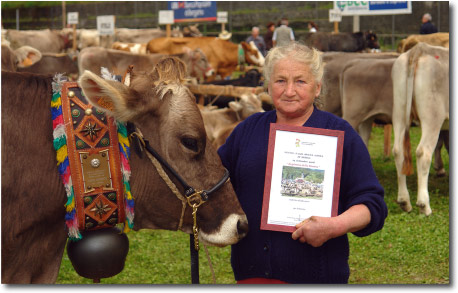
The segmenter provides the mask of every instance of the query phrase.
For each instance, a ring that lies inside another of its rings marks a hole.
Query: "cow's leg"
[[[431,166],[432,156],[434,150],[437,142],[440,130],[441,125],[432,121],[428,121],[431,123],[422,123],[422,133],[421,137],[420,142],[416,150],[417,163],[418,185],[417,206],[421,207],[419,212],[428,216],[432,213],[429,202],[428,183],[429,171]]]
[[[440,132],[438,141],[435,149],[434,156],[434,168],[436,172],[436,177],[441,177],[446,176],[446,172],[444,168],[444,166],[441,155],[441,149],[444,144],[448,153],[449,132],[449,130],[441,130]]]
[[[366,146],[367,148],[370,137],[372,128],[372,125],[374,120],[373,118],[369,118],[361,123],[358,127],[358,132]]]
[[[392,72],[393,86],[393,112],[392,119],[394,138],[393,147],[392,151],[394,156],[397,174],[398,190],[397,202],[404,211],[409,212],[412,210],[409,193],[407,188],[406,179],[406,175],[402,171],[404,162],[405,134],[408,133],[410,126],[406,120],[407,96],[407,78],[406,69],[408,60],[402,56],[394,63]],[[410,117],[410,110],[408,114]]]
[[[409,212],[412,210],[409,193],[407,186],[406,179],[406,175],[402,172],[404,161],[404,145],[405,137],[404,135],[405,131],[409,131],[408,126],[401,123],[397,124],[393,118],[394,141],[393,146],[393,154],[395,159],[395,163],[397,172],[398,190],[397,202],[404,211]]]

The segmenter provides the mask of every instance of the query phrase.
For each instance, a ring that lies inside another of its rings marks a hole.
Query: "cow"
[[[78,50],[81,50],[88,47],[97,47],[101,46],[100,41],[100,35],[97,29],[77,29],[77,46]]]
[[[208,138],[213,144],[217,148],[223,144],[234,127],[243,120],[255,113],[260,112],[264,112],[261,101],[255,94],[246,94],[240,96],[240,101],[232,101],[228,103],[228,107],[216,109],[211,105],[200,108],[204,123]]]
[[[156,63],[160,59],[165,56],[162,54],[136,54],[117,50],[101,48],[102,47],[92,47],[83,49],[79,54],[78,61],[79,74],[83,74],[84,70],[88,70],[93,72],[100,73],[100,68],[103,67],[118,75],[122,75],[127,69],[129,65],[134,65],[137,71],[149,71]],[[209,76],[214,75],[214,70],[210,67],[204,54],[198,49],[194,50],[185,50],[186,52],[175,56],[183,60],[187,65],[188,75],[202,81]]]
[[[393,106],[393,89],[391,77],[391,72],[393,64],[396,58],[391,58],[387,59],[354,59],[347,62],[342,70],[340,77],[340,95],[342,103],[342,118],[349,122],[352,126],[360,135],[367,147],[373,123],[376,120],[386,123],[391,123],[391,119]]]
[[[138,54],[147,54],[146,48],[146,44],[136,43],[128,43],[114,42],[111,47],[112,49],[124,51],[133,53]]]
[[[217,73],[223,78],[229,77],[236,68],[238,64],[246,63],[260,66],[264,66],[260,58],[262,55],[257,49],[253,49],[247,42],[241,42],[240,45],[228,41],[213,37],[188,37],[186,38],[159,38],[152,40],[147,43],[147,53],[154,53],[169,54],[169,55],[182,53],[184,48],[187,47],[193,49],[200,48],[207,57],[210,63]]]
[[[62,53],[58,54],[50,53],[43,53],[41,60],[37,62],[31,66],[24,68],[20,68],[16,71],[21,72],[28,72],[40,74],[48,74],[53,75],[57,73],[64,73],[73,80],[76,80],[78,76],[78,71],[77,56],[73,54],[69,53]]]
[[[72,34],[69,30],[52,30],[48,29],[40,30],[18,30],[8,29],[6,33],[6,38],[10,43],[11,49],[16,49],[20,47],[25,45],[30,46],[38,50],[43,53],[62,53],[73,47]]]
[[[421,138],[415,153],[417,158],[418,191],[416,204],[420,209],[420,213],[429,216],[432,212],[429,201],[428,184],[429,171],[433,152],[436,146],[441,129],[448,130],[449,114],[449,49],[437,46],[431,46],[425,43],[418,43],[417,45],[397,58],[392,69],[393,91],[393,115],[392,115],[394,135],[393,153],[395,158],[398,182],[398,192],[397,201],[403,211],[410,212],[412,208],[406,182],[406,175],[412,174],[413,170],[410,151],[410,140],[409,131],[412,120],[419,121],[421,128]]]
[[[29,46],[23,46],[15,50],[13,50],[7,45],[2,44],[1,49],[2,60],[1,61],[1,69],[7,71],[16,71],[19,69],[25,68],[31,66],[37,62],[39,62],[43,55],[37,50]]]
[[[340,78],[340,93],[342,101],[342,118],[349,122],[352,126],[360,135],[366,145],[368,145],[373,123],[392,124],[393,100],[393,85],[391,75],[393,65],[396,58],[390,58],[388,59],[356,59],[348,61],[342,71]],[[435,150],[435,157],[434,164],[437,176],[445,176],[445,172],[440,152],[443,143],[448,150],[448,135],[444,132]],[[389,155],[389,142],[386,146],[386,154]],[[391,127],[388,134],[391,138]]]
[[[396,53],[372,53],[374,54],[360,53],[334,52],[325,52],[322,56],[324,64],[324,77],[323,75],[324,85],[320,99],[320,108],[342,118],[342,113],[340,89],[340,78],[342,70],[349,61],[356,59],[391,59],[400,56]]]
[[[441,46],[449,49],[449,33],[434,33],[432,34],[418,34],[410,35],[406,38],[400,41],[397,47],[397,52],[401,53],[406,52],[416,45],[417,43],[422,42],[435,46]]]
[[[158,28],[138,29],[121,28],[117,28],[115,31],[114,39],[119,42],[126,43],[148,43],[150,40],[163,37],[166,37],[166,31],[162,30]],[[183,34],[177,28],[171,29],[171,37],[183,37]]]
[[[64,223],[66,192],[59,174],[53,142],[53,123],[50,112],[50,107],[53,90],[53,77],[26,73],[2,72],[2,125],[2,181],[1,212],[2,222],[1,253],[2,283],[54,283],[57,277],[67,238],[67,234]],[[183,82],[185,74],[184,64],[178,58],[167,58],[158,62],[152,70],[146,73],[137,73],[133,69],[130,78],[130,85],[112,80],[106,80],[91,72],[85,71],[78,82],[85,96],[93,106],[119,121],[134,123],[137,133],[142,133],[156,151],[189,185],[197,189],[209,190],[222,180],[225,171],[214,147],[208,142],[202,118],[192,95]],[[181,185],[171,186],[176,178],[162,179],[158,168],[149,152],[141,156],[132,151],[130,158],[130,187],[135,200],[135,216],[133,230],[150,229],[180,230],[186,233],[193,233],[193,212],[183,196],[184,189]],[[198,209],[196,215],[200,241],[215,246],[223,246],[237,243],[247,232],[248,226],[247,219],[229,181],[225,181]]]
[[[380,50],[376,34],[370,31],[369,32],[343,33],[332,33],[324,32],[308,33],[305,37],[305,44],[309,46],[317,49],[324,52],[330,51],[353,52],[360,52],[368,50]]]

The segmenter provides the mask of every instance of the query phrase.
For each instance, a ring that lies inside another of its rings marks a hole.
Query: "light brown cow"
[[[136,43],[130,43],[114,42],[111,47],[112,49],[124,51],[133,53],[138,54],[147,54],[146,48],[146,44]]]
[[[66,193],[59,175],[53,143],[53,124],[50,111],[52,94],[52,77],[23,73],[2,72],[1,126],[2,130],[2,184],[1,209],[2,222],[1,253],[2,283],[54,283],[57,277],[67,238],[65,228],[65,211]],[[132,73],[129,86],[116,81],[103,79],[95,74],[87,71],[80,77],[79,84],[86,98],[98,108],[120,121],[133,123],[151,145],[186,182],[197,190],[209,190],[221,180],[225,171],[214,147],[208,142],[202,119],[193,96],[184,84],[184,64],[176,58],[169,58],[161,61],[148,73]],[[177,186],[179,194],[175,194],[162,178],[148,157],[149,153],[141,158],[132,151],[130,159],[131,176],[130,185],[135,201],[134,229],[156,229],[177,230],[181,222],[181,231],[192,234],[193,222],[192,209],[186,202],[181,185]],[[221,246],[235,244],[247,233],[248,225],[246,216],[240,206],[231,184],[226,181],[218,190],[209,195],[209,199],[198,208],[196,220],[199,228],[199,240],[210,245]],[[108,108],[103,108],[98,102],[102,94]]]
[[[51,30],[47,29],[41,30],[16,30],[8,29],[6,33],[6,38],[10,43],[11,48],[16,49],[20,47],[25,45],[30,46],[38,50],[43,53],[47,52],[50,53],[61,53],[66,52],[67,48],[72,48],[73,44],[72,39],[72,33],[68,30]]]
[[[322,56],[325,67],[323,79],[325,87],[322,89],[322,93],[320,99],[323,105],[319,107],[342,118],[342,111],[340,89],[340,83],[341,73],[343,69],[349,61],[357,59],[393,59],[400,55],[396,53],[356,53],[334,52],[325,52]]]
[[[428,185],[429,171],[434,150],[436,146],[441,129],[449,129],[449,49],[437,46],[431,46],[425,43],[419,43],[415,46],[401,55],[395,62],[392,69],[393,89],[393,122],[394,138],[393,153],[395,158],[398,181],[398,193],[397,202],[405,212],[410,212],[412,208],[406,182],[406,175],[413,174],[413,169],[410,150],[410,138],[409,131],[412,120],[418,121],[421,126],[421,138],[415,153],[417,158],[418,191],[416,204],[420,209],[420,213],[428,215],[432,213],[429,200]]]
[[[187,38],[158,38],[150,41],[147,45],[147,51],[150,53],[154,53],[169,54],[169,55],[182,53],[185,47],[193,49],[200,48],[207,57],[211,65],[222,78],[229,76],[236,69],[237,65],[246,62],[253,65],[263,66],[260,57],[262,54],[257,50],[253,48],[246,42],[241,42],[240,45],[228,41],[213,37],[189,37]],[[240,49],[243,49],[243,54],[239,54]]]
[[[261,100],[254,94],[245,94],[240,97],[240,101],[232,101],[228,103],[229,107],[221,108],[217,109],[213,106],[206,106],[200,108],[207,134],[210,140],[216,148],[224,144],[226,139],[236,125],[251,115],[258,112],[264,112]]]
[[[84,48],[79,54],[78,61],[79,74],[82,74],[86,70],[99,74],[101,67],[104,67],[116,75],[123,75],[126,71],[129,65],[133,65],[136,71],[148,71],[165,55],[161,54],[136,54],[128,52],[98,47]],[[177,56],[187,65],[188,76],[197,78],[198,80],[202,80],[211,75],[215,72],[209,66],[208,62],[205,56],[200,50],[196,49],[197,50],[190,50]]]
[[[434,33],[432,34],[419,34],[411,35],[404,39],[400,41],[397,48],[397,52],[401,53],[406,52],[415,46],[417,43],[422,42],[435,46],[441,46],[449,49],[449,33]]]
[[[18,69],[25,68],[29,67],[40,61],[42,54],[37,50],[29,46],[23,46],[15,50],[13,50],[7,45],[2,44],[1,49],[2,60],[1,61],[1,69],[7,71],[17,71]]]

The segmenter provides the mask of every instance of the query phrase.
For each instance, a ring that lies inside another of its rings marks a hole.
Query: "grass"
[[[397,187],[396,170],[393,157],[383,157],[383,128],[374,126],[369,144],[369,149],[374,167],[378,177],[385,190],[385,200],[388,206],[389,214],[383,229],[367,237],[359,238],[349,233],[350,249],[350,264],[351,272],[349,283],[354,284],[449,284],[449,177],[436,178],[432,167],[429,179],[430,200],[433,213],[430,217],[421,216],[415,206],[416,196],[416,175],[408,176],[408,183],[413,209],[411,213],[404,213],[395,202],[397,195]],[[190,284],[189,236],[181,232],[144,230],[137,232],[128,232],[130,247],[124,270],[114,277],[100,280],[102,284]],[[215,273],[217,284],[235,284],[230,263],[230,247],[221,248],[207,247]],[[57,283],[62,284],[91,284],[92,280],[77,276],[65,252]],[[203,247],[199,254],[201,284],[213,284],[213,279]],[[415,127],[411,131],[414,152],[421,135],[419,128]],[[449,158],[447,152],[442,150],[446,170],[449,170]]]

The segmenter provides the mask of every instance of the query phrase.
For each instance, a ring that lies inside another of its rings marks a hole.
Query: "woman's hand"
[[[350,232],[355,232],[360,230],[367,226],[370,223],[371,217],[369,209],[363,204],[359,204],[351,207],[348,210],[336,217],[323,217],[313,216],[299,223],[295,226],[297,230],[293,232],[292,237],[294,240],[298,240],[302,243],[307,243],[317,248],[327,241],[332,238],[338,237]]]
[[[297,230],[293,232],[292,237],[294,240],[298,240],[302,243],[307,243],[315,247],[318,247],[328,240],[335,237],[336,231],[335,222],[334,218],[313,216],[306,219],[295,226]]]

